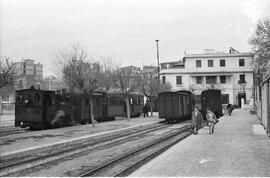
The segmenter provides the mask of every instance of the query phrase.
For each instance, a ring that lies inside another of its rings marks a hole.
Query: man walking
[[[214,132],[214,126],[216,122],[218,122],[216,117],[214,113],[214,112],[211,111],[210,108],[207,108],[206,118],[208,122],[209,130],[209,134],[213,134]]]
[[[148,107],[146,103],[143,108],[144,117],[146,117],[147,116],[148,118]]]
[[[192,113],[192,126],[194,135],[198,134],[198,130],[200,129],[201,125],[201,120],[202,116],[200,112],[197,107],[195,107],[193,112]]]
[[[227,105],[227,110],[230,117],[233,109],[233,106],[230,104]]]

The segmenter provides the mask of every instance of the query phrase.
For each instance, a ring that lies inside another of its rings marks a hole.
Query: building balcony
[[[239,79],[238,84],[242,84],[241,85],[248,83],[244,80],[240,80]]]
[[[231,85],[226,85],[226,86],[223,84],[191,84],[189,88],[191,90],[201,90],[201,91],[209,89],[215,89],[224,90],[222,89],[227,88]]]

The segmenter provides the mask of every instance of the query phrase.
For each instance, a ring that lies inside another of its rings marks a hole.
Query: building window
[[[216,76],[206,76],[206,84],[215,84],[216,82]]]
[[[208,67],[213,67],[213,60],[208,60]]]
[[[220,76],[220,82],[221,84],[225,84],[226,82],[226,76]]]
[[[196,67],[198,67],[196,68],[201,67],[201,60],[196,60]]]
[[[222,59],[220,61],[220,67],[225,67],[226,65],[225,61],[226,60]]]
[[[229,94],[222,94],[221,96],[221,100],[222,104],[228,104],[229,102]]]
[[[41,86],[40,82],[38,82],[36,83],[37,89],[40,89],[40,85]]]
[[[243,59],[239,59],[239,66],[245,66],[245,60]]]
[[[161,64],[161,69],[166,69],[167,68],[166,64]]]
[[[164,84],[166,84],[166,80],[165,76],[162,76],[162,84],[166,85]]]
[[[182,83],[182,76],[176,76],[176,83],[177,85],[181,85]]]
[[[23,86],[23,81],[21,80],[19,80],[19,84],[18,88],[21,89],[25,88]]]
[[[239,74],[239,79],[238,83],[246,83],[245,78],[245,74],[241,74],[240,76]]]
[[[197,76],[196,79],[196,84],[202,84],[202,76]]]

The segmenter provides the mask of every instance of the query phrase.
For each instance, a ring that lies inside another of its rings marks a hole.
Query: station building
[[[210,89],[220,89],[222,93],[222,103],[225,104],[229,103],[234,104],[241,107],[241,102],[248,103],[252,99],[253,95],[253,71],[251,67],[251,62],[253,57],[253,53],[241,53],[234,49],[230,48],[228,53],[222,52],[215,52],[212,50],[208,50],[203,54],[186,54],[181,60],[170,62],[161,63],[160,79],[162,83],[168,82],[172,85],[172,90],[180,90],[185,89],[192,90],[196,95],[200,95],[203,90]]]

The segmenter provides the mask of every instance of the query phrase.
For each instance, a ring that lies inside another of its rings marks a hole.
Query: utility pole
[[[159,62],[159,48],[158,44],[159,40],[157,39],[158,40],[154,40],[156,41],[157,49],[157,60],[158,74],[158,83],[160,86],[160,75]]]

